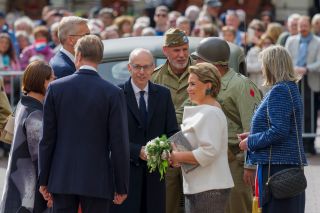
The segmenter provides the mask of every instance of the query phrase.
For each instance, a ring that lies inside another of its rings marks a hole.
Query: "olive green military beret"
[[[165,37],[165,42],[164,46],[174,47],[175,46],[181,46],[185,44],[188,44],[188,38],[186,34],[182,31],[176,28],[169,28],[171,29],[167,30],[164,37]]]

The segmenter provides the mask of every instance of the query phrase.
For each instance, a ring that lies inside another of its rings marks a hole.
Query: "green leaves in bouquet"
[[[160,180],[162,180],[169,166],[169,162],[168,160],[171,149],[171,145],[166,136],[162,135],[160,138],[156,138],[151,141],[147,143],[146,147],[147,159],[147,164],[150,173],[156,171],[157,167],[160,174]]]

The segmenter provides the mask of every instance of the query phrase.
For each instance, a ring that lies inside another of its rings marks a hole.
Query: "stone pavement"
[[[306,174],[308,184],[306,192],[306,208],[305,213],[320,213],[320,162],[320,156],[319,154],[317,155],[308,157],[308,162],[309,166],[305,167],[305,176]]]
[[[305,213],[320,213],[320,156],[319,154],[315,156],[309,156],[308,158],[308,162],[309,166],[305,167],[305,173],[307,178],[308,184],[308,186],[306,192],[306,208]],[[4,183],[5,173],[7,165],[7,158],[2,158],[0,161],[0,196],[1,198]]]

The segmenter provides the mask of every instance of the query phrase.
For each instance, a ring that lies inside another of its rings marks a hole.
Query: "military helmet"
[[[230,55],[230,48],[227,42],[224,40],[220,38],[216,37],[210,37],[202,40],[200,42],[195,52],[192,53],[191,56],[196,58],[200,58],[205,61],[216,65],[228,65],[228,63]]]

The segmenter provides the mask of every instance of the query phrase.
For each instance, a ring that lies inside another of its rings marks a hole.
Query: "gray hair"
[[[318,13],[314,15],[311,22],[312,22],[312,26],[313,25],[318,21],[320,20],[320,13]]]
[[[293,13],[295,14],[291,14],[288,18],[287,21],[288,23],[294,21],[292,20],[298,19],[302,16],[301,15],[297,13]]]
[[[23,16],[23,17],[17,19],[14,23],[14,29],[16,29],[20,24],[24,24],[31,28],[31,32],[34,27],[34,24],[32,20],[28,17],[27,16]]]
[[[294,70],[293,62],[289,53],[285,48],[279,45],[274,45],[276,46],[271,46],[263,50],[259,55],[260,58],[262,62],[262,70],[264,77],[265,75],[265,80],[264,85],[267,86],[271,86],[279,82],[284,81],[293,81],[297,82],[299,80]]]
[[[87,24],[88,22],[88,20],[80,17],[74,16],[69,16],[67,17],[63,17],[61,21],[60,22],[58,32],[58,36],[61,43],[62,44],[64,44],[65,40],[66,40],[68,35],[75,34],[77,29],[77,26],[81,24]]]
[[[150,27],[147,27],[143,29],[141,35],[142,36],[155,36],[156,34],[156,32],[154,28]]]
[[[107,14],[112,15],[110,16],[114,17],[114,10],[111,8],[109,8],[105,7],[107,8],[103,8],[99,11],[98,15]]]
[[[86,35],[78,40],[75,46],[75,53],[81,53],[81,56],[89,61],[96,63],[100,63],[103,57],[104,46],[101,40],[98,36],[94,35]]]
[[[185,16],[189,18],[191,21],[195,21],[198,17],[200,13],[200,9],[199,7],[194,5],[189,5],[191,6],[188,6],[185,12]]]
[[[190,22],[189,18],[188,18],[185,16],[181,16],[177,18],[176,23],[177,26],[184,23],[189,24],[190,24]]]
[[[132,51],[131,52],[129,56],[129,63],[132,63],[133,59],[138,55],[141,53],[145,53],[149,55],[152,60],[152,63],[154,63],[154,58],[152,54],[148,49],[141,48],[137,48]]]
[[[52,24],[50,28],[50,31],[53,32],[58,32],[59,26],[59,22],[56,22]]]

